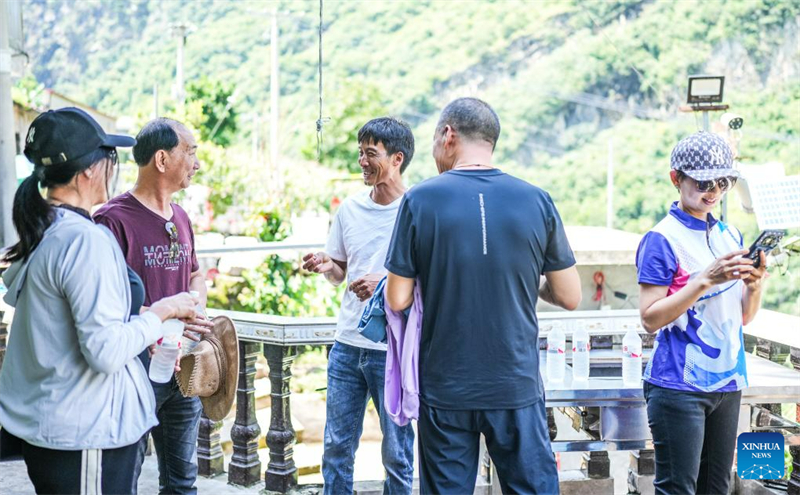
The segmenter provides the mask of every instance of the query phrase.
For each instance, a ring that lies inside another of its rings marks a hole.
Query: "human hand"
[[[196,314],[193,318],[181,319],[185,324],[184,329],[183,336],[193,341],[199,342],[203,334],[209,334],[213,328],[213,323],[207,319],[204,315]]]
[[[331,271],[334,267],[333,260],[325,252],[319,252],[317,253],[309,253],[302,257],[304,262],[302,268],[311,272],[323,274]]]
[[[351,283],[348,289],[356,295],[361,302],[371,298],[378,284],[383,277],[383,275],[377,274],[367,274]]]
[[[743,280],[748,290],[753,291],[760,291],[762,282],[769,275],[767,271],[766,256],[764,251],[759,250],[760,263],[758,268],[754,268]]]
[[[174,372],[177,373],[181,371],[180,365],[180,361],[182,356],[182,349],[179,348],[179,351],[175,361]]]
[[[701,274],[701,278],[709,287],[729,281],[747,278],[749,274],[755,270],[753,266],[753,261],[743,256],[748,253],[748,250],[744,249],[731,252],[718,258],[706,268],[704,272]]]
[[[199,299],[193,296],[185,292],[161,299],[150,306],[150,311],[154,313],[161,318],[162,322],[172,318],[194,318],[196,312],[195,308],[200,301]]]

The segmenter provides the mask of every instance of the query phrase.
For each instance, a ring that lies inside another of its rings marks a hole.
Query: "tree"
[[[386,109],[378,88],[360,79],[350,79],[332,96],[328,98],[330,121],[325,124],[323,130],[323,143],[320,162],[329,167],[348,171],[354,173],[361,172],[358,163],[358,150],[357,135],[360,128],[369,120],[386,114]],[[316,161],[317,153],[317,146],[316,135],[309,135],[301,152],[305,158]]]
[[[226,147],[236,141],[236,134],[238,130],[237,113],[233,106],[235,92],[232,87],[217,80],[211,80],[205,77],[189,82],[186,89],[187,99],[186,119],[200,131],[200,138],[204,141],[209,141],[219,146]]]

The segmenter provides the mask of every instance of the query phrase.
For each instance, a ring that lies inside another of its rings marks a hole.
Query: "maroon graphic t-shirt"
[[[149,209],[136,199],[129,191],[109,201],[95,213],[94,218],[96,222],[109,228],[119,243],[128,264],[142,279],[146,292],[144,305],[148,306],[165,297],[188,291],[191,274],[199,269],[194,247],[194,234],[188,215],[179,205],[172,203],[173,217],[168,220]],[[177,241],[171,240],[167,225],[171,221],[177,229]]]

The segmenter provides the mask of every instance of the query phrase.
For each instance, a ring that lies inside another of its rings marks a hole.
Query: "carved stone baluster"
[[[630,465],[628,473],[628,493],[653,493],[654,489],[653,486],[655,471],[655,458],[653,449],[644,449],[646,450],[632,451],[630,455]]]
[[[788,495],[800,495],[800,446],[790,446],[790,450],[793,460],[792,464],[793,468],[788,484],[788,489],[787,491]]]
[[[613,349],[613,336],[609,335],[590,335],[590,342],[591,348],[595,350],[604,349]]]
[[[589,452],[584,452],[582,456],[582,469],[588,478],[595,479],[609,478],[610,474],[610,461],[608,452],[604,451],[591,451]]]
[[[793,470],[790,477],[788,487],[788,495],[800,495],[800,445],[794,446],[790,446],[790,453],[792,456],[792,462]],[[790,361],[796,371],[800,371],[800,348],[791,347],[790,352]],[[796,421],[800,423],[800,403],[796,405]]]
[[[4,359],[6,351],[8,333],[7,329],[7,325],[2,322],[4,314],[1,310],[0,313],[0,368],[1,370]]]
[[[267,491],[285,493],[298,484],[298,472],[293,459],[293,448],[296,436],[291,422],[290,403],[290,394],[291,367],[296,355],[296,349],[292,346],[284,346],[265,344],[263,350],[269,366],[269,374],[271,385],[271,420],[266,441],[270,454],[270,460],[265,475],[265,487]]]
[[[219,431],[222,425],[222,421],[216,422],[209,419],[203,411],[200,419],[198,437],[197,459],[198,463],[198,475],[206,477],[213,477],[224,473],[224,455],[221,447]]]
[[[793,367],[796,371],[800,372],[800,348],[791,347],[790,350],[790,361]],[[800,403],[798,403],[796,409],[796,422],[800,423]],[[800,459],[796,460],[800,461]]]
[[[260,481],[261,465],[258,455],[258,440],[261,430],[256,418],[254,380],[256,371],[255,363],[262,346],[258,343],[239,341],[239,371],[236,401],[236,419],[231,431],[231,436],[233,443],[233,454],[229,467],[228,479],[231,484],[243,486],[250,486]]]
[[[771,341],[759,338],[757,339],[756,354],[757,356],[771,361],[777,352],[776,346]],[[760,404],[758,405],[778,416],[781,416],[781,404]]]

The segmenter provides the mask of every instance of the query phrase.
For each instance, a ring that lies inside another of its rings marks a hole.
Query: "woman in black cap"
[[[638,281],[640,285],[640,309],[643,325],[648,332],[657,333],[652,356],[644,372],[644,392],[654,445],[656,469],[654,482],[656,494],[728,493],[740,411],[741,389],[748,386],[741,326],[752,320],[759,309],[766,266],[763,252],[758,269],[744,255],[742,235],[737,229],[714,218],[712,212],[740,174],[734,169],[731,150],[722,137],[700,131],[680,141],[672,151],[670,179],[681,197],[671,207],[667,216],[642,238],[637,255]]]
[[[25,155],[35,164],[34,173],[21,184],[14,198],[13,221],[20,240],[1,257],[12,265],[2,275],[8,290],[5,301],[15,308],[5,362],[0,373],[0,421],[6,438],[19,438],[30,478],[38,493],[135,493],[141,461],[140,445],[146,432],[156,424],[154,396],[144,368],[136,356],[161,336],[161,323],[168,318],[193,317],[197,300],[186,293],[156,301],[143,316],[130,318],[132,295],[124,257],[110,231],[93,223],[89,213],[92,207],[107,201],[117,162],[116,146],[133,146],[134,138],[106,134],[88,114],[74,107],[43,113],[33,121],[26,137]],[[47,190],[46,200],[40,193],[40,187]]]

